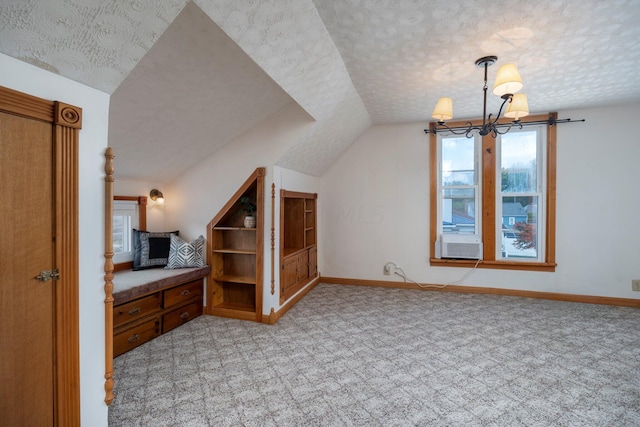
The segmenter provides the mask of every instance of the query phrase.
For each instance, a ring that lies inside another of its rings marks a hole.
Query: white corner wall
[[[95,427],[108,426],[107,407],[104,402],[104,346],[105,342],[104,319],[104,179],[104,152],[107,146],[109,95],[4,55],[0,53],[0,85],[41,98],[65,102],[83,108],[83,125],[80,134],[79,157],[79,221],[80,337],[80,371],[81,417],[82,425]]]
[[[636,172],[640,151],[633,124],[640,115],[640,104],[559,112],[559,118],[586,119],[586,123],[558,124],[557,211],[557,268],[555,273],[479,269],[464,281],[464,285],[611,297],[640,298],[640,293],[631,291],[631,280],[640,278],[638,213],[640,209]],[[410,278],[422,283],[447,283],[459,280],[469,269],[429,266],[429,183],[428,138],[423,131],[427,123],[374,126],[355,142],[324,176],[321,185],[322,203],[319,212],[322,228],[319,238],[323,276],[376,280],[403,280],[382,275],[382,266],[391,260],[401,266]]]

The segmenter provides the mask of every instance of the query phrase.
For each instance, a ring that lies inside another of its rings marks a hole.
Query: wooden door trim
[[[105,274],[104,278],[105,282],[104,286],[105,298],[105,361],[105,404],[110,405],[115,397],[113,391],[114,386],[113,349],[113,280],[114,276],[113,251],[113,218],[114,184],[114,172],[115,172],[113,160],[115,156],[111,147],[107,147],[105,154],[105,191],[104,195],[105,199],[105,240],[105,257],[104,270]]]
[[[79,357],[79,260],[78,209],[78,158],[79,132],[82,122],[82,108],[55,101],[49,101],[0,86],[0,111],[46,122],[52,124],[54,165],[53,180],[54,184],[55,266],[60,272],[60,279],[56,281],[54,296],[55,325],[54,330],[54,425],[63,426],[80,426],[80,380]]]

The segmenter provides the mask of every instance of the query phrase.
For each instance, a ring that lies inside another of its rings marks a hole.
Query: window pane
[[[539,240],[538,239],[538,197],[534,196],[521,197],[513,196],[502,198],[502,222],[501,245],[503,258],[513,258],[536,259],[538,255]]]
[[[442,186],[457,185],[475,185],[475,142],[474,138],[467,138],[465,137],[459,138],[448,137],[450,138],[442,137]]]
[[[501,136],[501,191],[511,193],[536,192],[538,187],[537,180],[537,131],[527,131],[525,132],[514,132]]]
[[[127,253],[132,251],[131,244],[131,216],[127,215],[113,215],[113,248],[114,254]]]
[[[476,210],[475,195],[475,188],[447,188],[443,190],[442,212],[443,224],[443,233],[469,233],[476,234],[475,223]]]

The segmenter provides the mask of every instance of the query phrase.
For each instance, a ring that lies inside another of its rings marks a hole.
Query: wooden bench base
[[[201,269],[183,272],[178,272],[173,276],[129,287],[119,292],[114,292],[113,323],[113,356],[116,357],[203,314],[204,277],[209,273],[209,267]],[[121,272],[130,276],[139,272]],[[117,282],[119,273],[115,273],[114,284]],[[144,274],[139,276],[144,279]]]

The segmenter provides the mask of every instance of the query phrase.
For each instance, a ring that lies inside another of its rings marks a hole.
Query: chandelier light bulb
[[[453,115],[452,110],[452,98],[442,97],[437,102],[432,114],[432,118],[436,119],[439,122],[443,122],[452,119]]]
[[[517,68],[516,64],[509,63],[501,66],[498,70],[493,89],[493,94],[501,97],[506,94],[514,94],[523,88],[523,83]]]
[[[529,111],[527,99],[526,94],[515,94],[512,98],[504,115],[505,117],[514,119],[514,121],[518,121],[521,118],[529,115]]]

